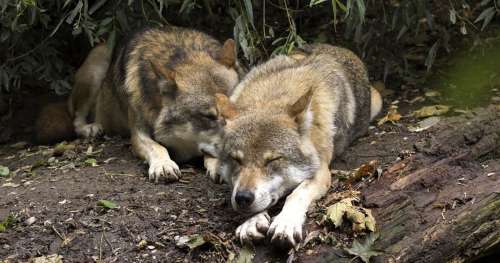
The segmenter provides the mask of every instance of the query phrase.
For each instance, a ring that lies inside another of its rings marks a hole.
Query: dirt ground
[[[131,154],[129,142],[121,138],[105,138],[92,142],[79,140],[68,142],[69,146],[58,148],[19,143],[27,140],[37,102],[33,100],[17,108],[7,127],[3,131],[10,129],[6,142],[0,146],[0,165],[10,168],[10,176],[0,177],[0,222],[10,217],[13,221],[4,231],[0,231],[0,258],[7,262],[25,262],[41,256],[56,254],[62,256],[65,262],[225,262],[240,255],[240,245],[234,234],[235,228],[246,219],[231,210],[228,186],[213,184],[202,170],[199,162],[182,165],[183,178],[179,182],[168,184],[156,184],[149,182],[145,176],[147,166]],[[408,102],[417,95],[412,93],[386,100],[390,103],[398,99],[399,111],[402,116],[401,120],[379,126],[374,123],[367,136],[360,139],[341,157],[334,162],[333,168],[337,170],[352,170],[373,160],[378,160],[377,168],[384,170],[399,160],[414,154],[416,142],[431,135],[428,131],[410,132],[407,127],[415,124],[416,119],[408,115],[423,104]],[[321,233],[323,242],[311,242],[290,257],[286,252],[267,249],[265,245],[258,247],[254,262],[279,262],[293,259],[298,262],[329,261],[317,256],[327,251],[343,255],[349,262],[353,258],[342,249],[349,246],[356,235],[347,227],[334,230],[322,221],[326,203],[331,203],[334,194],[344,191],[360,190],[374,178],[366,178],[362,184],[338,180],[328,195],[314,207],[308,215],[307,228],[309,233]],[[204,244],[195,244],[192,249],[181,244],[186,237]],[[99,200],[109,200],[117,207],[109,208],[100,204]]]

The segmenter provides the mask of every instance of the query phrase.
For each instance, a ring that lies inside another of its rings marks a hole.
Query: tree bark
[[[373,260],[377,262],[472,262],[499,252],[500,245],[500,113],[497,108],[491,107],[486,109],[479,109],[467,114],[442,120],[431,132],[431,136],[415,144],[416,154],[389,167],[378,181],[362,190],[364,207],[372,208],[379,227],[380,237],[374,245],[386,252]]]

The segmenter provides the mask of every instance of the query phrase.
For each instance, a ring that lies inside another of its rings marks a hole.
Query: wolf
[[[67,106],[76,134],[85,138],[98,136],[103,133],[130,136],[133,151],[149,164],[148,174],[150,179],[156,182],[161,178],[171,181],[179,180],[180,172],[177,162],[182,162],[205,153],[214,152],[209,146],[217,141],[225,123],[220,109],[229,101],[227,94],[235,87],[239,79],[236,68],[235,42],[230,38],[223,44],[207,34],[191,29],[170,26],[143,29],[133,34],[127,40],[120,42],[113,52],[104,44],[99,45],[93,49],[75,75],[75,83]],[[39,125],[37,137],[47,139],[48,135],[56,133],[53,129],[49,131],[43,130],[50,125]]]
[[[325,44],[311,44],[287,56],[279,55],[252,69],[238,85],[230,97],[231,115],[228,119],[218,152],[218,177],[232,186],[231,205],[237,211],[251,215],[249,219],[237,228],[236,234],[242,243],[254,241],[268,237],[272,243],[287,247],[296,247],[302,241],[302,229],[309,205],[324,195],[330,187],[331,179],[329,166],[333,158],[341,154],[352,141],[366,133],[370,122],[381,110],[382,102],[380,94],[371,87],[366,69],[361,60],[352,52],[346,49]],[[280,213],[271,220],[267,211],[283,197],[287,197]]]

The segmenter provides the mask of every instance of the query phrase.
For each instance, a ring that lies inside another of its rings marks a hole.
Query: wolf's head
[[[274,113],[263,110],[258,110],[247,112],[243,112],[228,122],[222,142],[219,155],[220,161],[219,173],[232,187],[232,205],[235,210],[246,213],[256,213],[267,209],[275,204],[279,199],[287,194],[305,180],[311,178],[319,166],[319,157],[309,138],[309,129],[312,119],[312,113],[310,109],[311,92],[307,92],[295,104],[287,106],[286,110]]]
[[[188,54],[177,54],[175,58],[171,58],[171,65],[157,65],[151,61],[151,67],[157,78],[157,84],[162,97],[161,108],[154,127],[155,139],[165,144],[175,146],[180,143],[194,143],[197,148],[203,145],[211,145],[219,140],[220,135],[225,124],[222,108],[227,105],[228,99],[226,95],[238,82],[238,76],[235,69],[235,57],[234,41],[228,40],[216,56],[211,56],[206,52],[192,52]],[[193,145],[178,145],[180,147],[193,147]]]

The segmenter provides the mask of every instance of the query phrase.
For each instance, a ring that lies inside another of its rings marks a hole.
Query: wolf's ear
[[[225,94],[219,93],[215,93],[215,97],[217,108],[219,112],[222,116],[224,119],[229,120],[235,118],[238,114],[235,106],[229,99]]]
[[[310,126],[312,121],[312,116],[307,113],[311,113],[310,106],[313,93],[313,89],[311,88],[294,103],[288,107],[287,112],[290,117],[295,120],[299,127],[301,131],[308,130]]]
[[[224,44],[222,48],[217,56],[217,61],[224,65],[228,67],[234,67],[236,62],[236,52],[235,43],[233,39],[227,39]]]
[[[161,79],[173,81],[175,80],[175,71],[166,67],[161,66],[159,63],[156,63],[150,60],[150,64],[153,71],[158,78]]]
[[[162,66],[161,65],[150,60],[150,63],[152,70],[157,78],[159,79],[158,86],[160,93],[168,96],[174,98],[177,93],[177,87],[175,83],[175,79],[176,75],[175,71],[166,67]]]

